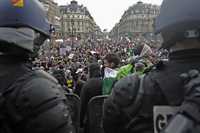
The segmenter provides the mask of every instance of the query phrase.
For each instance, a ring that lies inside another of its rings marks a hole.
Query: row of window
[[[71,14],[64,14],[63,17],[65,18],[69,18],[74,19],[72,18],[83,19],[89,19],[89,16],[85,15]]]
[[[128,25],[152,25],[154,23],[154,19],[147,19],[145,20],[141,19],[137,19],[135,20],[129,20],[128,22],[128,20],[121,22],[119,26],[117,27],[121,26]]]
[[[81,27],[71,28],[73,27],[66,26],[65,29],[66,32],[75,32],[73,33],[78,32],[87,32],[93,30],[90,28]]]
[[[142,9],[140,10],[133,10],[128,13],[131,14],[158,14],[159,12],[159,10],[152,10],[146,9]]]
[[[131,16],[127,18],[122,20],[121,22],[126,23],[127,21],[136,22],[134,21],[146,22],[150,22],[154,20],[154,17],[133,17]]]
[[[135,19],[140,18],[149,18],[154,17],[158,15],[158,13],[156,14],[129,14],[122,17],[122,19],[134,19],[137,18]]]
[[[120,28],[116,28],[112,31],[114,35],[116,33],[117,35],[117,32],[121,32],[119,33],[128,31],[132,32],[136,32],[141,31],[142,32],[149,31],[147,32],[152,31],[153,31],[153,23],[148,23],[142,22],[144,23],[133,23],[129,24],[131,23],[118,27]]]
[[[72,9],[68,8],[66,9],[61,9],[61,12],[65,14],[70,13],[81,13],[86,12],[86,9],[78,9],[80,8]]]
[[[72,22],[74,23],[70,22],[66,22],[64,23],[65,27],[79,27],[83,26],[84,28],[84,26],[89,27],[89,23],[86,23],[78,21],[79,22]]]
[[[153,32],[153,27],[135,27],[130,29],[128,28],[120,30],[119,29],[119,33],[114,33],[117,34],[125,32],[145,32],[143,33],[148,32]]]

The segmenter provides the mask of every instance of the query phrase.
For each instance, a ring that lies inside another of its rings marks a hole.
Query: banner
[[[60,48],[59,53],[61,56],[66,55],[66,53],[67,49],[65,48]]]

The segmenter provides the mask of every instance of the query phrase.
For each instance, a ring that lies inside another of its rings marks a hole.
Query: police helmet
[[[37,0],[0,0],[0,31],[4,30],[3,31],[0,35],[5,37],[7,37],[3,35],[4,31],[5,33],[9,32],[13,36],[17,35],[16,38],[22,33],[23,34],[27,34],[24,38],[28,37],[30,38],[31,34],[30,36],[31,31],[29,30],[33,30],[36,34],[37,33],[35,36],[34,43],[30,46],[23,44],[23,40],[22,43],[16,43],[14,42],[18,39],[13,40],[13,44],[17,45],[17,46],[32,52],[34,51],[35,44],[37,45],[41,45],[50,35],[50,25],[46,17],[46,14],[44,9],[41,3]],[[16,33],[15,31],[14,34],[12,29],[16,29]],[[2,40],[1,37],[0,40]]]
[[[155,30],[156,34],[161,33],[164,42],[163,45],[164,48],[168,48],[177,42],[186,39],[190,39],[199,38],[200,36],[200,10],[199,6],[200,4],[200,0],[163,0],[161,7],[159,16],[156,19],[155,26]]]

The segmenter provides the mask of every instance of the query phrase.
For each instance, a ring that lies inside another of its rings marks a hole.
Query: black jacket
[[[72,123],[67,104],[68,102],[61,87],[55,79],[46,73],[42,71],[32,71],[32,65],[23,60],[19,58],[12,57],[0,56],[0,92],[3,93],[3,97],[0,98],[4,100],[4,107],[3,105],[0,114],[4,116],[1,122],[4,126],[0,128],[1,132],[7,127],[13,132],[30,133],[52,133],[50,132],[59,133],[68,133],[72,130],[71,123]]]
[[[169,62],[162,63],[144,76],[142,86],[139,90],[140,85],[141,87],[140,81],[137,77],[131,76],[125,78],[117,82],[110,97],[105,101],[104,106],[104,115],[103,120],[104,128],[106,133],[122,133],[120,132],[127,133],[154,133],[153,124],[153,108],[155,105],[159,105],[180,106],[184,99],[184,93],[185,91],[183,87],[183,82],[180,78],[180,74],[187,72],[192,69],[196,69],[199,70],[200,66],[200,50],[189,50],[185,51],[182,51],[171,53]]]
[[[81,126],[82,127],[84,126],[84,122],[86,117],[87,107],[88,103],[91,98],[95,96],[102,95],[102,79],[100,78],[92,78],[88,80],[84,85],[81,91],[81,112],[80,116]]]

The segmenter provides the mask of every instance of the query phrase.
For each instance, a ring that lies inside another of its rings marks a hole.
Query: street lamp
[[[73,42],[74,32],[74,21],[75,20],[71,19],[71,44],[73,49],[74,45]]]
[[[76,28],[74,27],[75,23],[74,25],[74,21],[75,20],[71,19],[71,43],[73,48],[74,46],[74,37],[76,37]]]

